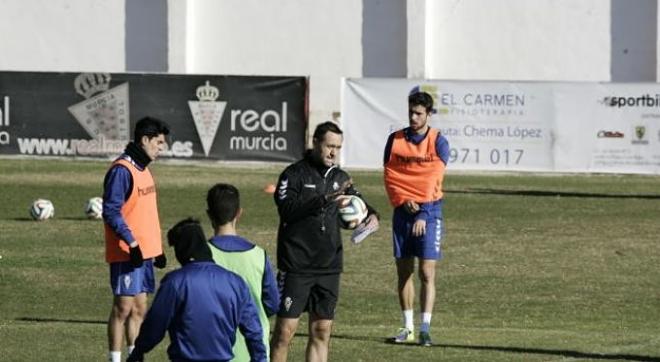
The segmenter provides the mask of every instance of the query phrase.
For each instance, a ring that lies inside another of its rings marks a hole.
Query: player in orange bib
[[[438,130],[430,127],[429,123],[433,107],[433,99],[429,94],[422,92],[413,92],[409,97],[409,126],[390,135],[387,141],[384,154],[384,181],[386,190],[391,203],[394,208],[392,226],[394,253],[398,277],[398,293],[404,324],[391,341],[397,343],[406,343],[415,341],[413,316],[414,290],[413,276],[416,257],[419,261],[419,273],[421,281],[420,300],[421,306],[421,322],[418,343],[423,346],[431,346],[430,324],[435,295],[435,269],[437,261],[442,255],[440,246],[443,232],[442,201],[442,184],[449,153],[448,141]]]
[[[165,268],[166,259],[162,249],[161,232],[157,206],[157,196],[154,180],[147,166],[165,149],[165,136],[169,134],[169,128],[160,120],[147,117],[137,121],[134,132],[134,141],[128,144],[123,154],[113,162],[104,179],[103,209],[106,249],[106,259],[110,267],[110,282],[114,297],[108,324],[109,362],[121,361],[121,350],[125,333],[129,355],[132,350],[147,308],[147,293],[154,293],[155,283],[153,267]]]

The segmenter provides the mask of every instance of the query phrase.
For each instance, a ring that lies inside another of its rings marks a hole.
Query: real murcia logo
[[[111,89],[109,88],[111,77],[109,73],[81,73],[74,79],[74,87],[77,93],[83,96],[85,100],[69,107],[69,111],[93,139],[120,140],[129,140],[130,136],[129,107],[129,96],[128,83],[123,83]]]
[[[197,87],[196,94],[199,101],[188,101],[192,116],[206,156],[208,157],[211,147],[215,139],[216,134],[227,104],[227,102],[219,102],[215,100],[219,97],[219,91],[217,87],[211,86],[207,79],[205,85]]]

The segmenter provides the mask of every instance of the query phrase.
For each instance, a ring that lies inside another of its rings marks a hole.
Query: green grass
[[[382,228],[358,247],[345,242],[345,267],[330,354],[330,361],[525,361],[604,360],[641,361],[660,360],[660,194],[658,177],[605,175],[447,174],[445,215],[446,237],[443,241],[444,259],[438,265],[437,297],[432,332],[436,346],[428,348],[384,344],[400,324],[389,228],[391,212],[385,197],[380,172],[356,172],[351,172],[357,185],[382,215]],[[87,198],[100,195],[107,162],[0,159],[0,361],[81,361],[104,360],[106,352],[106,323],[111,301],[107,267],[103,258],[102,222],[84,219],[83,206]],[[274,183],[283,166],[253,166],[199,165],[155,163],[152,168],[157,181],[162,226],[164,230],[183,217],[193,216],[203,220],[210,235],[210,227],[204,216],[206,190],[216,182],[228,182],[239,186],[245,211],[239,231],[275,255],[277,219],[272,197],[260,191],[266,183]],[[28,206],[38,197],[51,199],[56,207],[56,219],[36,223],[29,219]],[[307,328],[302,322],[291,349],[290,361],[303,360]],[[166,360],[167,337],[148,357],[154,361]],[[175,268],[173,253],[167,249],[170,263],[166,271]]]

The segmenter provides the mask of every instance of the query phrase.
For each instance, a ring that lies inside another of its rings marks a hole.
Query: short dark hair
[[[330,132],[342,135],[343,133],[339,127],[336,123],[330,121],[326,121],[317,125],[314,132],[313,137],[314,140],[321,141],[324,137],[326,133]]]
[[[168,125],[164,122],[158,119],[150,117],[146,117],[139,119],[135,126],[134,133],[134,142],[139,143],[144,135],[150,139],[158,136],[162,134],[166,136],[169,134],[170,130]]]
[[[240,194],[237,188],[230,184],[218,183],[209,190],[207,194],[207,212],[209,217],[215,226],[223,225],[233,220],[237,216],[240,206]]]
[[[419,91],[420,92],[415,92],[409,95],[408,99],[409,107],[419,106],[423,106],[426,110],[427,114],[431,112],[433,108],[433,99],[431,95],[425,92]]]

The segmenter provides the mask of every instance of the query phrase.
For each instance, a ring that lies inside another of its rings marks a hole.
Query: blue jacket
[[[171,343],[167,350],[169,358],[173,361],[230,361],[233,357],[232,351],[237,327],[245,337],[252,361],[267,361],[265,346],[262,342],[262,331],[256,308],[245,283],[238,275],[232,273],[210,261],[189,262],[178,270],[168,273],[163,279],[149,311],[141,327],[140,332],[135,344],[135,349],[131,355],[141,356],[153,349],[164,337],[165,331],[169,334]]]

